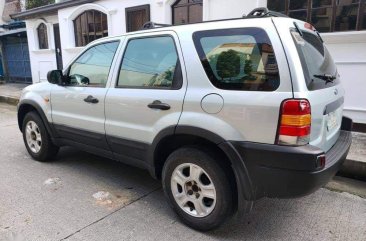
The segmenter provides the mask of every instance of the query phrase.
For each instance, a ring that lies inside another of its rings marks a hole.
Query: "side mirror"
[[[63,74],[61,70],[52,70],[48,72],[47,77],[48,82],[52,84],[62,85],[63,83]]]

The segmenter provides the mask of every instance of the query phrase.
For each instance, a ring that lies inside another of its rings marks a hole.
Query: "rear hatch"
[[[340,83],[340,77],[335,64],[330,53],[324,44],[322,38],[312,25],[304,22],[288,18],[287,22],[291,40],[287,39],[286,41],[293,41],[296,50],[289,54],[301,61],[293,61],[292,72],[295,72],[292,77],[295,98],[304,98],[308,99],[311,105],[311,125],[310,144],[327,151],[335,144],[339,136],[343,112],[344,94],[344,90]],[[297,53],[298,57],[293,55]]]

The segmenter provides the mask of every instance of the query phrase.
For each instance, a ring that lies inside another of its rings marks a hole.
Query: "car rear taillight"
[[[311,109],[309,101],[305,99],[290,99],[283,102],[281,108],[279,124],[278,129],[277,144],[284,145],[303,145],[308,144],[310,139],[311,119]]]

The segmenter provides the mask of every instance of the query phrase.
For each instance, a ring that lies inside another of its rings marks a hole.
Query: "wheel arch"
[[[226,140],[212,132],[204,129],[190,126],[171,126],[160,132],[154,140],[149,153],[149,163],[151,167],[150,173],[156,178],[160,179],[165,161],[170,154],[171,153],[181,147],[191,145],[189,146],[196,145],[203,146],[212,150],[215,155],[221,155],[221,157],[225,162],[220,163],[229,168],[233,183],[237,210],[241,213],[249,212],[252,207],[252,201],[254,198],[252,186],[249,174],[246,165],[234,147]]]
[[[27,113],[31,112],[32,111],[36,112],[40,117],[48,132],[52,139],[53,137],[54,139],[54,132],[41,106],[34,101],[30,100],[24,100],[19,103],[18,108],[17,118],[18,120],[18,126],[21,132],[22,132],[22,128],[24,119]]]

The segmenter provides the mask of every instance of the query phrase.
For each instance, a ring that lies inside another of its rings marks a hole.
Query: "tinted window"
[[[69,73],[69,80],[71,85],[75,85],[97,87],[105,87],[106,83],[108,79],[109,72],[113,59],[119,44],[119,42],[108,42],[110,43],[100,44],[92,47],[85,52],[71,65]]]
[[[263,91],[272,91],[277,89],[280,83],[279,74],[276,58],[270,41],[264,30],[256,28],[248,28],[244,29],[216,30],[198,32],[194,34],[194,42],[203,66],[210,81],[218,88],[232,90]]]
[[[304,72],[306,83],[309,90],[314,90],[321,89],[333,86],[339,83],[339,80],[337,71],[336,66],[331,56],[319,37],[314,33],[309,32],[304,30],[302,31],[303,35],[302,38],[297,31],[293,30],[292,35],[296,45],[302,65]],[[329,82],[315,77],[314,75],[325,75],[323,74],[330,75],[338,77],[333,82]]]
[[[119,75],[118,87],[156,88],[178,88],[176,80],[181,79],[176,77],[181,75],[180,66],[173,38],[166,36],[161,37],[155,37],[136,39],[130,40],[125,51]]]

